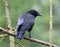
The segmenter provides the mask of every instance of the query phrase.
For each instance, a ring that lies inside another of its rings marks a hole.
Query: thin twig
[[[11,21],[9,13],[8,4],[7,0],[3,0],[4,2],[5,9],[7,22],[8,26],[9,30],[10,28],[9,32],[13,33],[12,30]],[[13,36],[9,36],[10,40],[10,47],[14,47],[14,43],[11,41],[14,41],[14,37]]]
[[[49,35],[50,47],[52,47],[52,0],[50,0],[50,34]]]
[[[9,34],[3,34],[5,35],[0,35],[0,37],[7,36]]]
[[[14,42],[20,46],[20,47],[24,47],[24,46],[16,41]]]
[[[1,44],[5,36],[5,34],[4,34],[0,41],[0,45]]]

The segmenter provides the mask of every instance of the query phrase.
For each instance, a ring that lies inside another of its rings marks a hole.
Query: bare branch
[[[14,42],[20,46],[20,47],[24,47],[24,46],[16,41]]]
[[[52,32],[53,30],[52,21],[53,23],[52,18],[52,0],[50,0],[50,28],[49,37],[50,47],[52,47]]]
[[[13,33],[12,29],[10,16],[9,13],[8,5],[8,1],[7,0],[3,0],[5,8],[6,16],[8,26],[10,30],[8,31],[12,33]],[[10,40],[10,47],[14,47],[14,42],[12,41],[15,41],[13,36],[9,36]]]
[[[7,34],[15,37],[16,35],[13,33],[7,32],[9,31],[5,29],[0,27],[0,31]]]
[[[34,38],[30,38],[24,37],[24,39],[30,41],[38,43],[43,45],[50,46],[50,43],[40,40]],[[16,35],[16,34],[8,32],[7,33],[7,29],[6,31],[5,29],[0,27],[0,31],[7,34],[15,37]],[[54,44],[52,44],[52,47],[59,47]]]
[[[4,35],[0,35],[0,37],[3,37],[8,35],[6,34],[2,34]]]

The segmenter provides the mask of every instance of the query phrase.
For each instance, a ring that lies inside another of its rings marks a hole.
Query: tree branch
[[[3,37],[8,35],[6,34],[2,34],[4,35],[0,35],[0,37]]]
[[[24,37],[24,39],[30,41],[38,43],[43,45],[50,46],[50,43],[40,40],[34,38],[30,38]],[[8,32],[9,31],[5,29],[0,27],[0,32],[2,32],[15,37],[16,35],[16,34]],[[52,47],[59,47],[54,44],[52,44]]]
[[[7,22],[8,26],[10,30],[7,32],[9,32],[13,33],[12,29],[10,16],[9,13],[8,5],[8,1],[7,0],[3,0],[5,9]],[[14,47],[14,42],[15,40],[13,36],[9,36],[10,40],[10,47]]]
[[[52,38],[53,29],[53,25],[52,21],[53,23],[52,17],[53,19],[52,12],[52,0],[50,0],[50,19],[49,24],[50,22],[50,28],[49,37],[50,47],[52,47]]]

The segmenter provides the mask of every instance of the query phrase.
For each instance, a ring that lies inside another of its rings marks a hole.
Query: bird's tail
[[[17,32],[16,38],[21,40],[22,39],[24,38],[24,32],[22,31],[18,31],[20,32]],[[22,32],[23,32],[23,33],[22,34]]]

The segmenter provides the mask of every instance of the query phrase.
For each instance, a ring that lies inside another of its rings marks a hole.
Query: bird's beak
[[[41,14],[38,16],[43,16]]]

